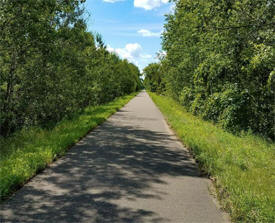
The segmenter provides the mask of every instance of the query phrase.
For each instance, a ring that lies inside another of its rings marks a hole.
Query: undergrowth
[[[38,127],[34,127],[22,130],[7,138],[0,138],[0,201],[5,199],[12,193],[19,188],[32,177],[37,173],[42,170],[55,159],[65,154],[68,149],[77,142],[90,131],[98,125],[105,121],[110,115],[114,113],[136,95],[136,93],[131,94],[131,95],[120,97],[109,103],[93,107],[87,107],[81,114],[76,114],[73,118],[63,120],[51,129],[45,129]]]
[[[264,222],[268,223],[275,222],[275,144],[260,137],[248,133],[244,133],[240,136],[234,135],[211,123],[194,116],[188,112],[179,104],[171,98],[150,93],[150,96],[160,109],[166,118],[168,122],[186,146],[191,149],[193,154],[203,170],[210,174],[215,181],[217,187],[219,197],[224,208],[230,212],[233,221],[238,222]]]

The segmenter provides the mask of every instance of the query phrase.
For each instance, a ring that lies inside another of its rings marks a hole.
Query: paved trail
[[[199,170],[187,151],[177,140],[167,126],[162,115],[146,93],[142,92],[123,108],[71,149],[67,155],[53,164],[42,173],[34,178],[20,190],[9,200],[0,206],[0,222],[62,222],[66,223],[73,222],[94,222],[99,223],[103,222],[122,223],[128,222],[149,223],[191,223],[226,222],[226,217],[216,206],[208,190],[209,180],[199,177]]]

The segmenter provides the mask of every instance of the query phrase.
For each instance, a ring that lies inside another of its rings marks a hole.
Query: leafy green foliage
[[[275,5],[273,0],[229,0],[175,0],[175,12],[167,16],[163,38],[163,49],[167,54],[161,61],[159,67],[163,67],[155,77],[161,77],[161,81],[157,81],[150,75],[146,76],[148,83],[154,83],[153,89],[159,89],[160,93],[165,93],[177,100],[190,111],[207,119],[219,123],[230,131],[235,132],[242,130],[251,130],[255,133],[266,136],[274,140],[275,136],[274,126],[275,106],[274,82],[275,52]],[[148,90],[152,90],[151,85],[147,86]]]
[[[136,91],[141,87],[139,68],[125,60],[122,60],[115,55],[107,51],[101,36],[87,32],[81,3],[84,1],[74,0],[63,1],[53,0],[30,0],[14,1],[0,0],[0,135],[8,136],[25,126],[32,126],[36,125],[49,127],[53,125],[65,117],[69,117],[76,112],[81,110],[88,106],[96,105],[110,101],[117,97]]]
[[[68,147],[75,143],[92,129],[107,119],[110,115],[114,113],[136,95],[136,93],[132,93],[131,95],[121,97],[113,101],[103,105],[95,106],[89,106],[80,113],[76,113],[71,119],[64,119],[57,124],[54,128],[48,130],[37,127],[33,127],[17,131],[13,136],[5,138],[0,137],[0,189],[0,200],[5,198],[25,183],[30,178],[43,169],[55,159],[60,156],[66,153]]]
[[[164,90],[164,86],[162,81],[161,72],[161,65],[156,63],[151,63],[153,64],[149,64],[143,71],[144,75],[145,75],[144,84],[145,87],[152,92],[156,92],[160,93]]]
[[[201,168],[211,175],[214,179],[223,205],[230,213],[234,222],[275,222],[275,166],[275,144],[269,142],[264,139],[251,134],[245,134],[237,136],[223,130],[217,126],[203,120],[186,111],[184,107],[170,97],[160,96],[150,92],[150,95],[179,137],[187,147],[191,149]],[[228,93],[231,97],[232,92],[227,92],[226,94],[217,99],[212,99],[220,102],[214,102],[214,106],[218,103],[223,103],[223,97],[228,99]]]

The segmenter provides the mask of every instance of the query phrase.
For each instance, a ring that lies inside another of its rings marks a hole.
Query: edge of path
[[[52,153],[52,157],[42,161],[42,165],[38,165],[32,168],[30,166],[32,160],[24,160],[27,164],[30,170],[32,171],[26,176],[24,171],[22,170],[20,177],[20,173],[13,173],[11,166],[13,162],[9,162],[10,165],[5,165],[5,162],[8,162],[11,155],[5,160],[1,163],[0,176],[1,176],[0,180],[2,181],[0,187],[0,204],[1,204],[8,200],[18,191],[33,178],[47,169],[53,163],[66,155],[69,150],[80,141],[96,128],[104,123],[108,119],[123,107],[125,106],[142,91],[138,91],[131,94],[115,98],[114,100],[105,104],[93,107],[99,111],[96,115],[90,114],[89,118],[90,122],[89,123],[90,125],[87,131],[87,126],[83,126],[84,134],[73,135],[70,139],[68,144],[61,148],[57,152],[53,152],[53,149],[47,149]],[[50,133],[54,131],[55,128],[62,127],[57,124],[50,132],[48,135],[49,138],[52,137]],[[56,146],[52,144],[52,141],[46,137],[46,141],[51,145],[50,148]],[[19,178],[23,178],[19,182],[10,180],[9,179],[15,178]],[[79,114],[79,118],[86,115],[84,111],[83,113]],[[41,148],[39,151],[33,151],[33,155],[34,154],[41,152]],[[38,148],[37,142],[35,142],[33,146]],[[107,109],[99,110],[105,106],[107,106]],[[103,115],[98,118],[98,114],[100,114],[100,111]],[[15,157],[13,161],[16,162],[16,158],[22,158],[20,157]],[[114,105],[108,109],[108,105],[112,105],[113,103]],[[49,146],[48,144],[44,145],[45,149]],[[68,120],[68,122],[73,122],[73,120]],[[76,123],[75,125],[79,125],[82,123]],[[17,150],[16,150],[10,154],[14,154]],[[22,167],[17,169],[23,169],[23,165]],[[119,101],[121,103],[114,103]],[[62,134],[59,135],[61,138]],[[35,134],[33,137],[35,138]],[[24,150],[24,146],[22,149]],[[24,142],[21,143],[24,144]]]
[[[154,101],[149,93],[146,91],[150,99],[156,106],[156,107],[160,113],[163,117],[164,121],[164,124],[169,132],[174,136],[176,141],[184,148],[187,150],[190,155],[192,160],[195,162],[198,167],[199,172],[201,177],[203,177],[207,178],[207,184],[210,197],[213,201],[218,210],[220,210],[221,213],[224,220],[229,223],[233,221],[231,221],[230,213],[224,209],[220,202],[218,198],[218,195],[214,180],[212,179],[210,175],[203,171],[200,166],[198,161],[195,158],[193,151],[185,145],[181,138],[180,138],[176,132],[170,124],[167,118],[161,111],[158,106]]]

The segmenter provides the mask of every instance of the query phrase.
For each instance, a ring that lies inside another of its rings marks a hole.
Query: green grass
[[[89,107],[82,113],[69,120],[63,120],[50,130],[47,130],[36,127],[23,130],[8,138],[0,138],[0,201],[3,200],[20,187],[38,172],[42,170],[55,159],[65,154],[69,147],[77,142],[91,130],[98,125],[105,121],[110,115],[114,113],[136,95],[134,92],[133,94],[119,98],[107,104],[94,107]]]
[[[198,117],[196,117],[189,113],[179,104],[170,98],[150,93],[150,96],[160,109],[166,118],[168,122],[186,146],[191,149],[196,159],[199,163],[202,169],[208,173],[214,180],[221,203],[230,213],[233,221],[238,222],[262,222],[271,223],[275,222],[275,146],[274,144],[254,135],[244,134],[241,136],[236,136],[223,130],[209,122],[204,121]]]

